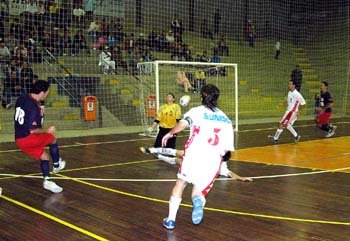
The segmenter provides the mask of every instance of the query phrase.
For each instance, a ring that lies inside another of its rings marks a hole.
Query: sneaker
[[[334,129],[331,129],[326,135],[325,137],[327,138],[332,137],[335,133]]]
[[[297,135],[295,138],[294,142],[296,143],[299,142],[299,141],[301,137],[300,135]]]
[[[192,201],[193,201],[192,219],[193,224],[197,225],[201,223],[202,222],[204,213],[203,208],[203,202],[200,196],[195,196]]]
[[[275,139],[273,135],[268,135],[268,137],[273,143],[277,143],[279,141]]]
[[[169,220],[166,218],[164,219],[163,220],[163,227],[164,227],[169,230],[173,230],[175,227],[175,221],[171,220]]]
[[[63,191],[63,188],[59,186],[54,182],[49,180],[44,180],[43,185],[44,189],[48,190],[54,193],[59,193]]]
[[[59,166],[57,167],[53,167],[53,173],[57,173],[65,168],[66,164],[67,163],[60,158],[58,162]]]
[[[146,154],[150,154],[151,153],[149,149],[150,148],[145,147],[141,147],[139,148],[142,153]]]

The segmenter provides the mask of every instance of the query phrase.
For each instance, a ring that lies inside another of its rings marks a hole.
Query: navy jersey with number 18
[[[40,106],[38,102],[28,94],[24,94],[17,99],[15,107],[14,123],[15,133],[15,139],[23,138],[29,135],[31,130],[43,127],[42,126],[43,118],[43,110]]]

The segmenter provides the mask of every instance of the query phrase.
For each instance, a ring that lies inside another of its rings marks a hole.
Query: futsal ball
[[[179,101],[180,105],[184,107],[188,106],[189,102],[190,102],[191,98],[189,95],[185,95],[181,97]]]

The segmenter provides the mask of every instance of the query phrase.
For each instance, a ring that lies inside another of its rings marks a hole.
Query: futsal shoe
[[[277,143],[279,141],[275,139],[273,135],[268,135],[268,137],[273,143]]]
[[[48,190],[54,193],[59,193],[63,191],[63,188],[59,186],[54,182],[46,179],[45,181],[44,179],[43,185],[44,189]]]
[[[163,219],[163,227],[164,227],[169,230],[173,230],[175,227],[175,221],[171,220],[168,220],[168,218],[164,218],[166,219]]]
[[[204,205],[202,198],[199,196],[194,196],[192,200],[193,202],[192,219],[193,224],[197,225],[201,223],[203,219],[204,214],[203,207],[204,209],[203,203]]]
[[[53,167],[53,173],[57,173],[65,168],[66,164],[67,163],[60,158],[58,162],[59,166],[57,167]]]
[[[150,154],[151,153],[149,149],[150,148],[145,147],[141,147],[139,148],[142,153],[146,154]]]
[[[295,138],[294,142],[296,143],[300,141],[301,136],[299,135],[298,134]]]
[[[336,131],[337,126],[332,126],[330,131],[329,131],[325,137],[327,138],[332,137],[335,133],[335,129]]]

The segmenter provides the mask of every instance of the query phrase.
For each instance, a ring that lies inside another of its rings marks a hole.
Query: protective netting
[[[318,93],[321,81],[329,81],[329,89],[335,100],[334,115],[341,116],[348,114],[350,64],[349,1],[289,0],[239,1],[198,1],[190,0],[162,1],[84,0],[40,1],[2,0],[0,6],[0,32],[1,44],[0,48],[2,109],[0,117],[1,133],[13,133],[13,105],[18,95],[29,91],[32,82],[38,79],[50,81],[52,85],[50,94],[46,101],[46,122],[57,125],[59,130],[78,130],[83,136],[86,129],[107,127],[107,134],[113,129],[124,131],[138,131],[138,127],[143,128],[145,118],[141,108],[147,99],[140,94],[142,86],[139,78],[137,63],[158,60],[234,63],[238,64],[239,114],[241,122],[259,123],[280,117],[285,108],[280,105],[287,93],[287,84],[297,64],[301,72],[293,74],[294,78],[302,78],[301,92],[307,101],[307,107],[302,116],[311,119],[314,113],[314,96]],[[84,121],[84,107],[82,100],[86,96],[97,96],[96,121]],[[149,78],[149,84],[154,84],[155,79]],[[180,88],[171,80],[175,90]]]

